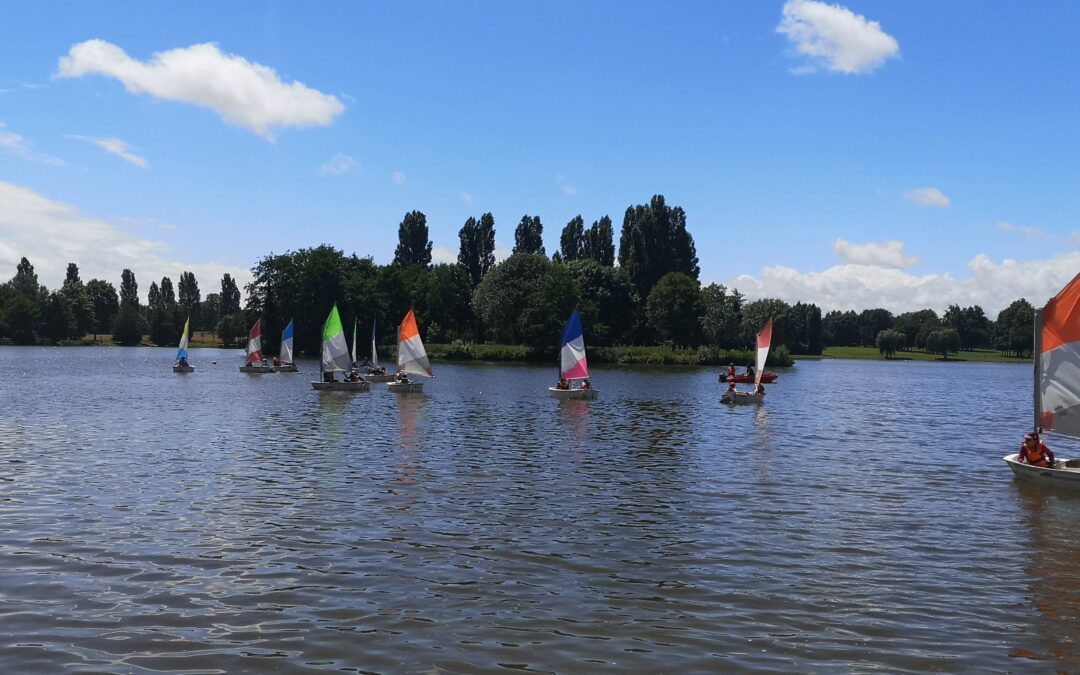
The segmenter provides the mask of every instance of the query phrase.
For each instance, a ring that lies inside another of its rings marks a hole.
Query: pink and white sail
[[[263,359],[261,352],[261,319],[256,321],[249,334],[249,341],[246,349],[247,355],[246,364],[251,365],[260,363]]]
[[[772,320],[770,319],[756,336],[757,349],[755,383],[755,388],[760,385],[771,343],[772,325]]]

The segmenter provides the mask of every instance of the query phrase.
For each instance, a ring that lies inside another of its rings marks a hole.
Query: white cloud
[[[461,191],[459,194],[459,198],[465,203],[470,205],[474,203],[475,200],[473,196],[467,192]]]
[[[902,269],[911,267],[918,263],[918,258],[905,255],[903,251],[904,245],[901,241],[870,242],[863,244],[853,244],[839,237],[834,244],[834,252],[844,264],[873,265]]]
[[[320,174],[325,175],[340,175],[345,173],[355,166],[356,162],[351,156],[338,152],[330,160],[323,164],[320,170]]]
[[[848,74],[871,72],[882,65],[886,59],[900,55],[898,41],[883,31],[877,21],[870,21],[844,7],[813,0],[789,0],[783,7],[781,22],[776,30],[791,41],[799,53],[808,58],[808,63],[794,70],[799,74],[823,69]]]
[[[1007,232],[1019,234],[1027,239],[1038,240],[1045,240],[1047,241],[1055,239],[1054,235],[1047,231],[1035,227],[1023,225],[1018,226],[1006,221],[999,221],[997,224],[999,229]]]
[[[457,264],[457,253],[445,247],[432,247],[432,262],[436,264],[444,263],[447,264]]]
[[[392,179],[395,184],[400,185],[404,185],[406,181],[406,176],[403,172],[399,171],[394,171],[392,175]]]
[[[33,150],[21,135],[5,130],[5,124],[0,121],[0,149],[11,155],[27,160],[55,166],[61,166],[65,164],[63,160]]]
[[[499,246],[498,242],[496,242],[496,246],[493,254],[496,262],[500,262],[508,258],[512,255],[512,249],[504,247]]]
[[[284,83],[273,68],[251,62],[239,56],[222,53],[215,44],[207,43],[155,53],[150,60],[143,62],[131,58],[119,47],[106,41],[94,39],[73,45],[68,54],[59,61],[57,77],[78,77],[89,74],[99,74],[116,78],[133,94],[148,94],[156,98],[184,102],[209,108],[229,122],[248,129],[271,141],[274,128],[325,126],[344,110],[344,106],[336,97],[322,93],[299,82]]]
[[[950,207],[950,199],[937,188],[931,187],[925,188],[914,188],[903,192],[903,198],[910,202],[926,206],[945,208]]]
[[[564,194],[568,196],[577,196],[577,190],[574,186],[567,183],[565,174],[560,173],[556,173],[556,183]]]
[[[1008,258],[997,264],[984,254],[977,255],[967,265],[968,277],[956,278],[948,274],[913,275],[902,270],[873,265],[841,264],[819,272],[803,272],[782,266],[763,268],[759,277],[744,274],[726,283],[745,294],[749,300],[774,297],[793,303],[799,301],[815,303],[825,311],[883,307],[895,313],[930,308],[942,313],[950,304],[980,305],[991,318],[1013,301],[1022,297],[1040,307],[1075,276],[1080,266],[1080,252],[1072,251],[1048,259],[1019,262]]]
[[[85,141],[93,144],[103,149],[107,152],[115,155],[141,168],[147,168],[148,164],[146,159],[133,153],[131,147],[125,142],[116,138],[111,138],[90,137],[78,135],[71,135],[70,138]]]
[[[151,282],[168,275],[176,283],[182,271],[193,271],[204,288],[217,282],[226,271],[234,276],[241,288],[251,280],[250,270],[217,262],[186,263],[170,259],[168,245],[138,237],[111,223],[83,215],[75,207],[52,200],[26,187],[0,181],[0,279],[13,276],[20,257],[26,256],[34,266],[41,282],[53,289],[58,288],[65,278],[67,262],[76,262],[83,279],[102,278],[118,286],[122,269],[129,267],[135,274],[144,298]]]

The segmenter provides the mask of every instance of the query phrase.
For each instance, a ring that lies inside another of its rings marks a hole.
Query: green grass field
[[[976,350],[972,351],[963,351],[949,355],[948,362],[989,362],[1012,363],[1032,363],[1030,358],[1017,359],[1019,358],[1002,356],[1000,352],[995,350]],[[835,359],[886,360],[880,353],[876,347],[827,347],[820,358]],[[919,350],[897,352],[891,360],[897,361],[906,360],[931,361],[943,362],[942,357],[936,354],[932,354]],[[793,354],[793,358],[797,361],[804,357]]]

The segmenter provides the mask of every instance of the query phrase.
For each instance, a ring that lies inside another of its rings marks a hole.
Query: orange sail
[[[1045,430],[1080,439],[1080,275],[1078,275],[1035,315],[1035,425]]]

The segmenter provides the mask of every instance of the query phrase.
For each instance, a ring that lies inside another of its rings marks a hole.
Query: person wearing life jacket
[[[1054,464],[1054,454],[1045,443],[1042,442],[1037,433],[1026,434],[1019,451],[1019,462],[1028,464],[1039,467],[1053,468]]]

